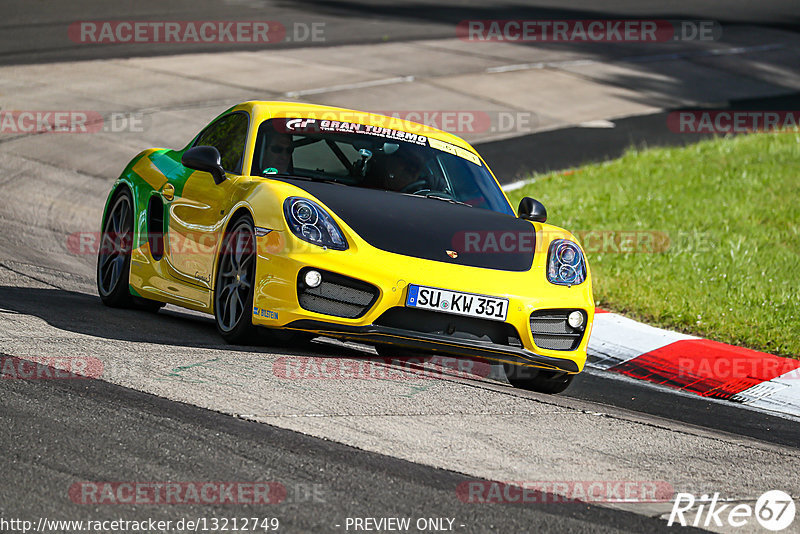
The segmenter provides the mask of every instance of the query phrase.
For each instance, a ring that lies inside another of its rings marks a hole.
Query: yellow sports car
[[[182,150],[151,148],[134,157],[111,188],[103,217],[97,276],[99,294],[106,305],[160,308],[165,302],[214,315],[220,334],[230,343],[247,343],[255,332],[340,338],[375,345],[380,354],[446,354],[504,364],[512,385],[550,393],[562,392],[584,365],[594,311],[590,274],[582,248],[570,232],[546,224],[546,208],[531,198],[522,199],[516,214],[484,160],[462,139],[430,127],[390,117],[351,110],[288,102],[246,102],[227,110],[209,124]]]

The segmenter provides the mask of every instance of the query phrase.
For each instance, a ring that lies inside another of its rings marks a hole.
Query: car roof
[[[353,122],[368,125],[379,126],[421,135],[458,146],[476,153],[471,145],[457,136],[430,126],[390,116],[344,108],[297,102],[273,101],[248,101],[235,106],[225,112],[241,110],[248,111],[258,124],[268,119],[282,117],[324,119],[345,122]]]

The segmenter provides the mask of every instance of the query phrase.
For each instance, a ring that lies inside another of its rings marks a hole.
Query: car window
[[[331,140],[338,147],[338,151],[325,142],[302,143],[303,138],[298,136],[294,140],[297,147],[294,152],[293,164],[296,169],[303,169],[321,172],[344,178],[350,174],[350,169],[346,166],[346,162],[357,161],[360,157],[356,149],[350,144]],[[343,154],[344,158],[340,159],[337,154]]]
[[[237,174],[241,173],[242,162],[247,135],[248,125],[248,116],[244,113],[238,112],[222,117],[205,129],[197,139],[193,146],[214,146],[220,153],[222,166],[226,171]]]
[[[251,174],[256,176],[287,175],[330,181],[350,186],[383,190],[396,193],[429,196],[513,215],[513,212],[499,187],[478,156],[467,150],[441,141],[399,131],[356,124],[310,119],[276,119],[267,119],[260,124],[256,138]]]

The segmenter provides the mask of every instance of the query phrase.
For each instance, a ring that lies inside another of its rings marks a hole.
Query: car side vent
[[[148,203],[147,216],[147,221],[148,241],[152,256],[157,261],[162,259],[164,254],[164,206],[161,198],[157,195],[152,195]]]

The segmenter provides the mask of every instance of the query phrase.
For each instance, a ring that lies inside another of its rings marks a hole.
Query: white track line
[[[415,76],[402,76],[368,81],[317,88],[295,91],[291,91],[284,94],[285,97],[292,98],[348,90],[387,85],[414,82]]]
[[[785,48],[784,44],[777,43],[725,49],[719,49],[698,51],[680,52],[675,53],[624,57],[610,61],[587,59],[512,64],[486,68],[485,72],[491,74],[527,70],[551,68],[557,69],[569,66],[580,66],[594,64],[602,64],[632,62],[650,62],[674,60],[687,58],[716,56],[739,55],[756,52],[770,51]]]

